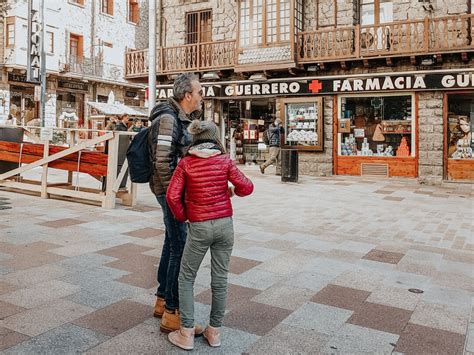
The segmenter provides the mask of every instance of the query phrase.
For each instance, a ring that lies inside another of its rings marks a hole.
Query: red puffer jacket
[[[182,221],[199,222],[233,216],[233,212],[228,189],[228,180],[236,187],[234,191],[237,196],[245,196],[250,195],[253,191],[253,183],[237,168],[235,164],[227,155],[222,154],[220,155],[203,158],[191,155],[188,155],[180,161],[174,173],[167,191],[166,199],[171,210],[177,220]]]

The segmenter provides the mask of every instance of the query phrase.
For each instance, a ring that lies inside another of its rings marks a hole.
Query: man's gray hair
[[[173,96],[176,101],[181,102],[184,98],[186,93],[191,93],[193,89],[192,86],[192,82],[199,80],[198,76],[191,72],[187,72],[178,75],[174,82],[173,89]]]

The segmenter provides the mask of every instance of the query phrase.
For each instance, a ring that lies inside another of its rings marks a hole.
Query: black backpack
[[[126,155],[128,161],[130,177],[133,183],[146,183],[150,181],[150,178],[153,173],[153,164],[150,155],[148,136],[150,129],[146,128],[141,131],[136,135],[134,137],[127,150]]]

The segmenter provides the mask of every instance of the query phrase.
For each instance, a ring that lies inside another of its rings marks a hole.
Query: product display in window
[[[412,95],[403,95],[401,96],[359,97],[341,97],[340,114],[338,129],[340,144],[339,154],[345,156],[408,157],[414,155],[412,149],[412,134],[414,130],[412,116]]]
[[[322,130],[322,119],[320,111],[321,111],[322,100],[319,98],[312,102],[301,99],[290,99],[282,100],[283,104],[282,108],[284,113],[283,117],[285,124],[285,145],[291,147],[306,149],[322,150],[321,134]]]
[[[474,144],[472,136],[471,127],[471,118],[466,115],[456,115],[453,113],[448,113],[449,138],[448,157],[456,159],[469,159],[473,158],[473,152]]]

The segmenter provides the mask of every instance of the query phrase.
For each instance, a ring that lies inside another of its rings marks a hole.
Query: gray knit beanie
[[[207,121],[193,120],[191,124],[188,127],[188,131],[193,137],[193,144],[198,143],[209,142],[213,142],[217,143],[222,152],[226,152],[225,151],[219,139],[217,128],[216,124],[212,121]]]

